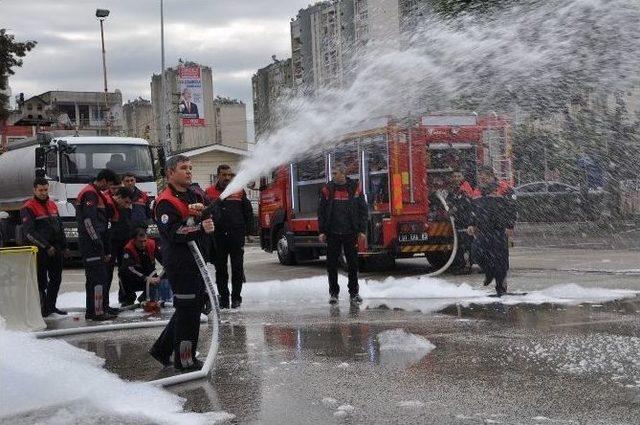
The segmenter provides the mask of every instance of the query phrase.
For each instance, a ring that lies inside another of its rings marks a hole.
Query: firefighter
[[[130,238],[132,230],[132,194],[130,189],[119,185],[112,185],[104,194],[107,201],[107,208],[110,221],[110,248],[111,257],[108,267],[108,282],[107,287],[110,289],[116,264],[119,267],[122,261],[124,247]],[[122,303],[123,292],[120,285],[118,293],[119,302]]]
[[[116,174],[111,169],[103,169],[98,174],[93,182],[85,186],[77,195],[76,208],[76,218],[78,226],[78,239],[79,247],[84,263],[86,279],[86,309],[85,318],[94,321],[108,320],[114,318],[118,311],[109,307],[109,294],[107,290],[110,284],[108,280],[108,265],[111,259],[110,254],[110,242],[109,219],[107,208],[107,200],[102,192],[114,184],[118,179]]]
[[[482,195],[474,201],[472,215],[468,233],[475,238],[473,245],[474,258],[485,274],[484,286],[488,286],[495,279],[497,296],[501,296],[508,292],[506,279],[509,266],[509,254],[508,235],[512,231],[516,218],[515,209],[513,203],[513,195],[508,192],[502,192],[493,170],[491,167],[483,167],[479,173],[479,189]]]
[[[471,247],[473,239],[466,231],[471,222],[472,204],[472,200],[475,192],[471,185],[466,180],[463,171],[454,171],[451,178],[451,183],[449,192],[447,196],[447,203],[455,219],[456,229],[462,230],[457,232],[458,238],[458,248],[452,267],[452,272],[464,272],[470,270]]]
[[[152,276],[156,268],[155,263],[156,259],[161,259],[159,247],[153,239],[147,237],[146,230],[144,227],[136,227],[132,233],[133,238],[128,241],[124,248],[123,258],[119,266],[119,273],[121,280],[121,288],[124,294],[122,303],[125,305],[130,305],[135,303],[136,299],[136,291],[143,291],[138,299],[138,303],[147,299],[147,287],[156,286],[160,284],[160,278]]]
[[[253,209],[245,191],[241,190],[228,196],[225,200],[220,200],[220,196],[234,176],[231,167],[225,164],[220,164],[217,169],[217,178],[215,184],[206,189],[206,193],[210,202],[217,202],[220,215],[214,234],[216,281],[219,297],[219,308],[231,308],[235,309],[241,306],[242,301],[241,292],[245,278],[243,264],[245,238],[250,232],[253,222]],[[228,286],[229,278],[228,265],[229,257],[231,264],[231,283],[232,289],[230,295]]]
[[[204,282],[199,270],[198,264],[191,252],[188,243],[192,241],[201,241],[203,235],[213,233],[214,229],[213,221],[210,217],[200,221],[205,201],[189,188],[192,177],[192,165],[188,157],[181,155],[175,155],[168,160],[166,166],[168,186],[156,200],[155,217],[161,237],[163,265],[173,290],[175,311],[170,321],[150,350],[150,354],[165,366],[171,365],[170,357],[173,352],[173,366],[179,370],[201,369],[203,363],[196,358],[196,349],[198,341],[200,324],[200,316],[204,303],[205,291]]]
[[[330,304],[334,305],[338,303],[338,297],[340,290],[338,283],[338,264],[341,251],[344,251],[348,269],[348,287],[351,304],[356,305],[361,304],[362,300],[359,294],[358,275],[358,240],[366,241],[365,233],[368,220],[368,209],[360,188],[358,182],[347,177],[347,170],[344,164],[336,164],[332,171],[332,181],[323,187],[321,191],[318,210],[319,236],[320,243],[327,243],[327,268],[329,284]]]
[[[127,188],[132,192],[131,199],[132,203],[131,216],[131,223],[133,227],[147,227],[151,219],[150,199],[147,193],[139,189],[136,185],[136,175],[132,172],[126,172],[123,176],[122,181],[122,185]]]
[[[64,230],[56,204],[48,196],[49,183],[45,178],[39,177],[34,180],[33,187],[34,197],[26,202],[20,211],[25,238],[32,244],[38,247],[37,260],[37,277],[40,296],[42,316],[46,317],[53,313],[65,315],[68,313],[56,307],[57,297],[62,278],[63,258],[69,256]]]

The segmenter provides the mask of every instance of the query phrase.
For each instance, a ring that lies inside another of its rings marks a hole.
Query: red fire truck
[[[369,219],[366,243],[359,245],[360,258],[364,264],[371,262],[393,263],[395,259],[424,254],[433,267],[440,268],[447,263],[453,248],[453,228],[441,202],[434,194],[439,190],[446,190],[452,170],[463,170],[468,181],[475,186],[478,166],[486,164],[494,168],[501,179],[513,182],[510,128],[508,120],[498,116],[480,118],[473,114],[438,114],[400,120],[385,117],[366,123],[361,128],[345,136],[328,149],[307,156],[299,161],[278,167],[270,176],[261,178],[260,186],[259,219],[261,247],[268,252],[276,251],[280,262],[286,265],[293,265],[302,260],[315,259],[326,254],[326,246],[318,241],[317,209],[320,189],[329,181],[331,167],[337,160],[347,165],[349,177],[359,180],[369,208]]]

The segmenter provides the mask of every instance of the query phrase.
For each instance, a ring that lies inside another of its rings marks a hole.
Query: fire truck
[[[479,117],[474,114],[434,114],[413,118],[396,119],[388,117],[371,120],[338,140],[328,149],[308,155],[296,162],[280,166],[269,175],[260,179],[259,230],[262,249],[268,252],[276,251],[280,262],[285,265],[294,265],[299,261],[316,259],[326,254],[326,245],[319,242],[317,212],[320,190],[330,179],[332,165],[338,161],[347,165],[349,178],[358,180],[369,208],[369,218],[366,241],[359,244],[359,253],[362,265],[383,264],[392,266],[396,259],[424,255],[432,267],[443,268],[451,257],[454,246],[454,228],[439,194],[445,193],[452,171],[459,170],[465,173],[468,182],[475,188],[478,166],[491,165],[499,178],[508,182],[513,182],[511,131],[508,119],[499,116]]]

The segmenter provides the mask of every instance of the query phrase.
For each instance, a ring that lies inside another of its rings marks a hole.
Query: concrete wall
[[[230,165],[233,169],[237,171],[237,167],[242,158],[238,155],[224,152],[211,152],[195,156],[190,158],[193,166],[193,181],[199,183],[202,188],[205,189],[211,184],[211,175],[215,175],[217,166],[224,163]]]
[[[216,143],[241,149],[247,150],[247,129],[246,108],[246,104],[228,104],[215,102],[216,114],[216,124],[217,128],[216,135]]]

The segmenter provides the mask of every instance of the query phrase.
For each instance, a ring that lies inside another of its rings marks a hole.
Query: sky
[[[102,91],[103,85],[99,22],[94,15],[97,8],[109,9],[111,13],[105,22],[105,35],[108,84],[109,91],[122,90],[124,102],[141,96],[149,100],[151,75],[161,70],[160,15],[160,0],[0,0],[0,28],[5,28],[19,40],[36,40],[39,44],[25,57],[23,67],[16,69],[16,74],[9,79],[13,95],[23,92],[26,98],[51,90]],[[214,75],[214,94],[238,98],[246,103],[250,120],[252,103],[251,78],[256,70],[269,64],[274,53],[279,58],[291,56],[289,24],[300,8],[307,7],[309,0],[164,0],[165,44],[166,66],[175,66],[180,58],[212,67]]]

